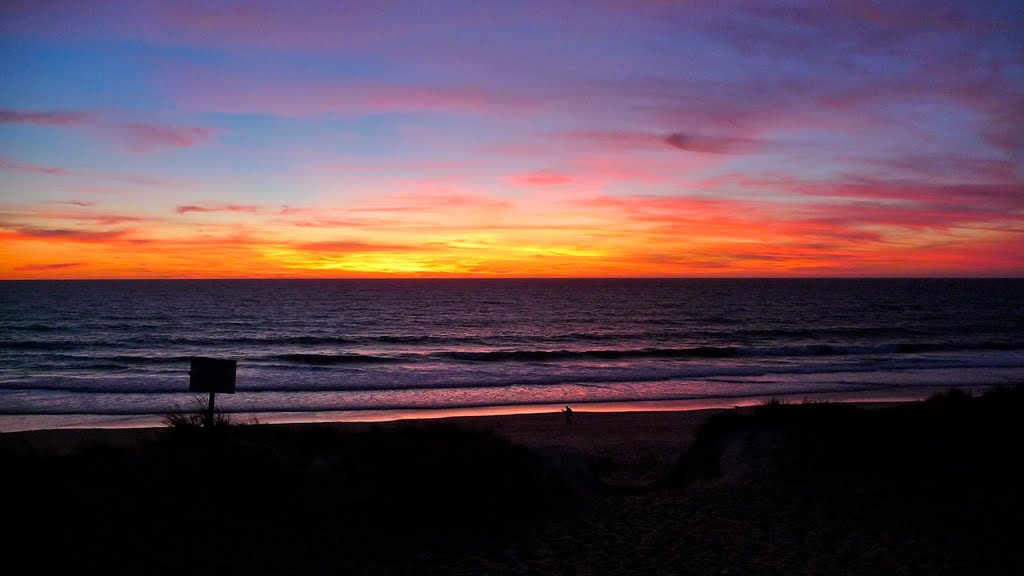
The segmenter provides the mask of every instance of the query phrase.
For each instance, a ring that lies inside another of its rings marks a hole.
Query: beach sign
[[[235,386],[237,361],[202,357],[192,357],[191,362],[191,368],[189,372],[190,380],[189,392],[209,393],[208,407],[205,413],[205,425],[208,430],[212,429],[214,423],[215,397],[216,393],[235,394]]]
[[[235,394],[237,360],[218,359],[201,357],[192,357],[191,362],[189,391],[203,393],[220,393]]]

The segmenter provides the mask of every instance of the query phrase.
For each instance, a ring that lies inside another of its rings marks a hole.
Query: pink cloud
[[[0,157],[0,169],[46,175],[69,176],[74,176],[79,174],[61,167],[47,166],[17,162],[4,157]]]
[[[827,204],[687,197],[627,197],[594,196],[572,202],[659,238],[655,245],[676,237],[692,238],[703,236],[726,239],[749,252],[751,246],[758,246],[758,254],[771,254],[772,246],[785,246],[815,251],[846,252],[858,253],[866,249],[884,252],[893,250],[892,240],[908,241],[916,237],[931,238],[931,234],[949,234],[952,241],[954,231],[982,230],[1019,243],[1024,236],[1024,215],[1019,213],[934,204],[895,204],[878,201],[864,201]]]
[[[540,170],[538,171],[512,175],[507,178],[512,182],[521,185],[532,186],[555,186],[573,183],[575,179],[567,175],[548,170]]]
[[[94,114],[85,112],[56,110],[40,111],[13,109],[0,109],[0,124],[20,124],[62,127],[75,127],[91,124],[101,132],[109,133],[133,149],[145,153],[165,148],[179,148],[196,146],[216,135],[212,130],[200,127],[181,127],[141,122],[129,122],[112,125],[104,122],[97,122]]]

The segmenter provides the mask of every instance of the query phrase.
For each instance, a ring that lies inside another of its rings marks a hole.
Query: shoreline
[[[604,413],[655,412],[682,412],[749,407],[774,399],[789,403],[814,402],[830,402],[864,404],[920,401],[936,393],[949,390],[951,385],[938,385],[856,391],[757,395],[737,397],[596,402],[571,402],[574,412]],[[566,404],[529,404],[436,408],[410,408],[379,410],[276,412],[226,412],[236,423],[277,424],[378,423],[414,420],[429,420],[547,414],[561,411]],[[116,429],[138,429],[161,428],[166,427],[164,414],[15,414],[0,416],[0,434],[51,430]],[[1003,384],[994,383],[966,383],[956,387],[978,393]]]
[[[754,406],[775,399],[792,404],[807,402],[874,403],[915,402],[949,389],[947,385],[892,389],[876,389],[842,393],[782,394],[705,399],[645,400],[618,402],[569,403],[574,412],[685,412]],[[452,418],[527,415],[560,412],[566,404],[522,404],[524,405],[378,410],[314,411],[304,412],[226,412],[234,421],[264,424],[366,423],[412,420],[431,420]],[[0,414],[0,434],[12,434],[38,430],[82,429],[158,428],[166,426],[164,414]],[[958,386],[979,393],[995,384]]]

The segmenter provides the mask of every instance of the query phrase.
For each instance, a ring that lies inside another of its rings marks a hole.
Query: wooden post
[[[215,392],[211,391],[209,394],[208,410],[206,416],[206,427],[210,430],[212,430],[214,423],[214,414],[215,396]]]

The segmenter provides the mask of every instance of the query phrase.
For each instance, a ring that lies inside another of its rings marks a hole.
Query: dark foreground
[[[508,442],[506,435],[473,427],[418,423],[349,430],[329,427],[235,426],[217,429],[213,437],[188,426],[151,434],[136,442],[98,444],[63,452],[40,447],[15,434],[0,436],[7,535],[4,573],[261,574],[522,573],[553,574],[1024,574],[1019,542],[1024,531],[1023,388],[996,390],[976,398],[953,392],[925,402],[871,409],[839,404],[769,405],[711,415],[692,440],[680,431],[678,460],[650,483],[624,482],[619,460],[570,446],[535,449]],[[635,439],[624,462],[641,462]]]

